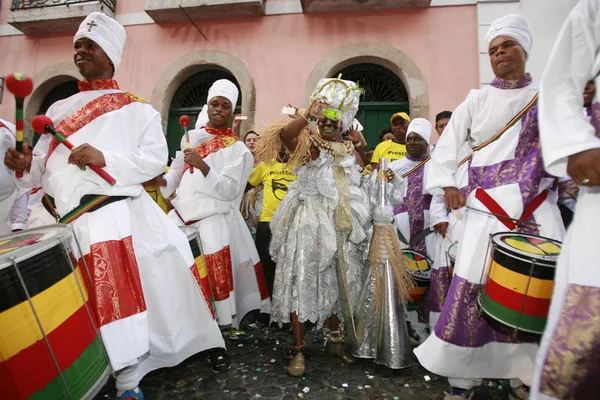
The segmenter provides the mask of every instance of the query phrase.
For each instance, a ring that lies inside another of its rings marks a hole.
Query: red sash
[[[55,129],[66,138],[67,138],[97,118],[109,112],[118,110],[125,106],[135,102],[142,102],[144,101],[130,93],[124,92],[106,94],[100,96],[91,101],[61,121]],[[53,138],[50,144],[46,160],[48,160],[56,148],[60,143],[57,139]]]
[[[236,143],[238,141],[240,141],[239,137],[229,130],[228,129],[225,133],[221,133],[195,147],[195,151],[203,158],[205,158],[212,154],[217,152],[222,149],[229,147]],[[191,167],[186,164],[184,171],[184,173]]]
[[[485,190],[478,188],[476,191],[475,196],[490,212],[497,215],[497,219],[511,231],[515,229],[521,225],[521,222],[516,222],[506,212]],[[548,195],[548,190],[544,190],[534,198],[532,200],[525,208],[524,212],[519,219],[521,221],[525,221],[533,215],[533,214],[546,199]]]

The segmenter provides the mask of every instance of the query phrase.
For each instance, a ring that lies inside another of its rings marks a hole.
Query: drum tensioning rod
[[[493,213],[475,208],[468,206],[464,207],[470,211],[472,211],[487,215],[489,216],[493,216],[499,219],[504,220],[511,221],[519,224],[520,225],[527,225],[536,228],[541,226],[541,225],[534,223],[521,220]]]
[[[61,380],[69,398],[69,399],[73,399],[71,392],[67,384],[64,376],[61,370],[55,355],[53,351],[48,338],[42,325],[38,314],[35,309],[29,292],[27,288],[23,278],[18,267],[15,256],[10,256],[9,260],[10,259],[14,267],[22,287],[26,295],[27,299],[42,335],[52,359],[52,360]]]
[[[96,337],[101,339],[100,331],[96,326],[93,319],[91,311],[87,302],[86,301],[81,281],[75,271],[75,268],[72,260],[70,256],[67,256],[72,271],[80,294],[82,299],[83,304],[86,310],[92,328],[96,334]],[[103,343],[101,343],[101,348],[104,355],[109,366],[111,366],[110,359],[104,347]],[[80,249],[79,245],[78,240],[75,235],[72,225],[69,225],[69,229],[71,232],[73,238],[77,244],[78,248]],[[88,270],[89,280],[91,277]],[[87,265],[83,265],[87,269]],[[81,259],[84,259],[83,255]],[[92,284],[94,282],[89,282]]]
[[[525,305],[527,298],[528,289],[529,289],[532,277],[533,271],[536,265],[536,261],[535,259],[531,261],[531,266],[529,274],[529,278],[526,285],[525,294],[523,295],[523,299],[519,316],[516,327],[515,328],[515,337],[518,332],[520,325]]]

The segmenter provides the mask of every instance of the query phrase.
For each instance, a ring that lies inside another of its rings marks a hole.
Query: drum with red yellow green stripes
[[[416,309],[423,300],[426,295],[430,285],[430,279],[432,262],[427,256],[417,251],[410,249],[402,249],[407,262],[406,266],[416,285],[410,292],[410,298],[406,307],[410,310]]]
[[[556,263],[561,249],[561,242],[534,235],[520,233],[502,232],[491,236],[491,250],[489,258],[487,279],[478,297],[478,302],[482,310],[490,317],[510,327],[523,331],[538,334],[543,334],[545,328],[554,286],[554,279]]]
[[[66,225],[52,225],[0,237],[0,398],[8,400],[33,399],[38,400],[79,399],[94,397],[107,381],[110,372],[107,358],[95,324],[95,314],[87,288],[87,273],[76,266],[71,248],[73,241],[72,231]]]
[[[201,290],[203,296],[214,318],[215,316],[215,307],[214,300],[208,277],[208,272],[206,263],[203,254],[202,247],[198,230],[195,228],[187,226],[180,226],[180,228],[187,237],[195,263],[191,268],[191,270]]]

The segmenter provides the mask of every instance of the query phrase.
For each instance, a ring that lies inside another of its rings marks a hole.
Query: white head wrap
[[[500,36],[507,36],[516,40],[529,56],[532,45],[532,37],[531,30],[527,21],[524,17],[519,14],[512,14],[496,19],[489,27],[486,37],[486,41],[488,48],[493,40]]]
[[[202,109],[197,118],[195,125],[195,129],[199,129],[204,126],[209,122],[208,111],[208,106],[204,105]]]
[[[226,98],[231,102],[232,106],[232,111],[236,107],[239,94],[239,91],[235,85],[230,81],[226,79],[221,79],[214,82],[208,92],[207,103],[215,97],[220,96]]]
[[[407,129],[407,135],[414,132],[420,136],[429,144],[432,131],[432,125],[427,119],[421,118],[414,118],[409,125]]]
[[[354,82],[340,79],[321,79],[317,87],[310,97],[310,103],[319,98],[325,98],[330,107],[341,112],[342,118],[342,128],[344,132],[349,129],[358,110],[361,91]]]
[[[123,52],[127,37],[125,28],[112,18],[100,12],[93,12],[84,19],[74,37],[73,44],[80,38],[87,38],[98,44],[106,54],[111,61],[115,71],[120,67]]]

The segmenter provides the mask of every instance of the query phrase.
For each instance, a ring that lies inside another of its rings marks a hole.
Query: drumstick
[[[517,223],[521,225],[528,225],[532,227],[540,227],[541,225],[534,223],[512,218],[505,216],[481,210],[468,206],[466,206],[466,209],[472,211],[488,215],[493,216],[499,219],[509,220],[513,222]]]
[[[188,129],[187,129],[190,123],[190,117],[186,115],[182,115],[179,120],[180,125],[184,128],[184,132],[186,140],[186,149],[189,149],[191,146]],[[194,170],[192,166],[188,164],[191,173],[193,174]]]
[[[32,125],[35,131],[40,134],[50,133],[61,143],[71,150],[76,148],[60,133],[55,130],[53,121],[45,115],[38,115],[32,119]],[[113,186],[116,182],[115,178],[108,174],[105,170],[98,166],[88,164],[87,166],[108,183]]]
[[[6,76],[5,81],[7,90],[12,93],[15,97],[16,104],[15,113],[16,137],[16,150],[22,153],[23,151],[23,125],[23,116],[24,114],[23,110],[24,98],[28,96],[33,90],[33,83],[31,78],[21,73],[15,73]],[[23,176],[23,172],[17,171],[15,174],[16,178],[21,179]]]

